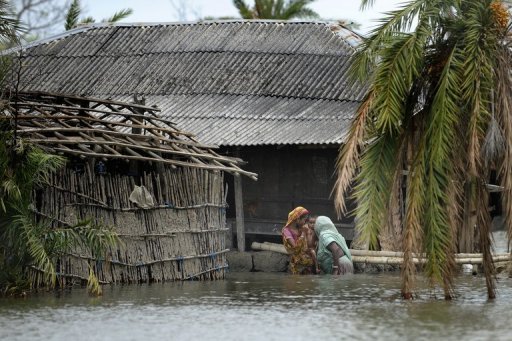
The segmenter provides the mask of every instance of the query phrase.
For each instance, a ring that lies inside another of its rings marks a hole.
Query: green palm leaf
[[[273,19],[288,20],[296,18],[317,18],[320,16],[310,8],[306,7],[316,0],[289,0],[285,2],[285,0],[254,0],[254,4],[251,8],[244,0],[233,0],[233,4],[237,9],[241,17],[245,19]]]
[[[357,176],[356,181],[357,184],[354,189],[354,196],[357,202],[357,207],[355,212],[356,218],[356,228],[359,232],[362,240],[369,242],[370,248],[376,250],[379,248],[377,239],[381,228],[386,216],[390,193],[389,189],[393,182],[393,178],[395,167],[395,156],[399,147],[398,140],[387,134],[377,138],[368,145],[361,158],[360,165],[360,172]]]
[[[378,245],[380,232],[389,219],[393,207],[397,207],[401,168],[405,167],[407,172],[404,219],[402,229],[404,260],[402,271],[402,295],[407,298],[413,297],[416,267],[412,253],[426,253],[425,273],[432,286],[442,285],[447,299],[453,296],[454,255],[458,238],[465,237],[464,246],[473,245],[473,235],[479,235],[479,249],[484,255],[484,268],[489,299],[494,297],[494,287],[487,194],[484,185],[488,181],[492,165],[501,165],[501,180],[504,187],[505,220],[512,223],[512,146],[512,103],[510,69],[512,62],[508,29],[504,27],[504,20],[509,16],[500,1],[413,0],[386,14],[381,23],[364,42],[352,59],[351,73],[356,80],[365,80],[369,83],[367,97],[362,103],[345,144],[340,150],[337,167],[338,177],[334,191],[337,209],[343,212],[343,200],[352,181],[356,180],[355,192],[357,227],[373,248]],[[476,231],[469,218],[474,209],[477,213]],[[370,6],[374,1],[362,0],[362,7]]]

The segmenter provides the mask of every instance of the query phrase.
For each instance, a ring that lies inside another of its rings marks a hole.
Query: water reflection
[[[462,338],[508,340],[508,322],[512,316],[509,307],[512,302],[512,287],[508,278],[498,281],[498,300],[487,302],[484,278],[462,275],[457,282],[457,299],[451,302],[444,302],[442,292],[431,292],[422,287],[418,299],[413,302],[402,301],[399,297],[400,274],[358,274],[343,278],[320,276],[301,277],[282,274],[256,273],[231,273],[225,281],[207,282],[192,282],[121,286],[106,288],[103,298],[92,298],[83,290],[53,294],[43,294],[24,300],[0,300],[0,340],[67,340],[71,339],[124,340],[157,339],[176,340],[207,338],[213,340],[285,340],[294,338],[301,340],[310,338],[333,340],[350,337],[356,339],[446,339],[457,340]]]

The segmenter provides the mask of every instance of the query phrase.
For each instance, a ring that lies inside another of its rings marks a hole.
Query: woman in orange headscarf
[[[282,230],[283,243],[286,249],[291,256],[290,263],[290,270],[292,274],[310,274],[315,272],[314,265],[315,263],[314,256],[308,248],[307,236],[306,236],[308,227],[306,226],[309,216],[309,211],[302,207],[298,207],[289,213],[286,225]]]

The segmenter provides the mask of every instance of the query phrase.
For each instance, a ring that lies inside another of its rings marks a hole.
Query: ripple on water
[[[508,339],[507,328],[511,319],[512,287],[509,279],[498,282],[498,300],[487,302],[484,278],[464,274],[457,279],[457,298],[451,302],[444,301],[440,289],[431,291],[420,285],[418,298],[413,301],[402,301],[399,296],[400,278],[398,274],[359,274],[343,278],[333,278],[329,276],[314,276],[300,277],[283,274],[229,274],[225,281],[172,283],[148,285],[109,287],[102,298],[90,298],[83,289],[57,296],[46,294],[23,300],[4,300],[0,307],[0,340],[68,340],[73,339],[128,340],[155,339],[170,336],[164,339],[196,339],[203,337],[214,340],[288,340],[292,335],[304,339],[309,338],[331,340],[350,337],[356,339],[373,339],[458,340],[462,338],[504,340]]]

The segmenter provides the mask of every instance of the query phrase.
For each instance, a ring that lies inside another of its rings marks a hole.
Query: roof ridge
[[[125,23],[121,22],[115,23],[110,23],[100,22],[81,25],[73,29],[34,41],[27,44],[15,47],[2,52],[2,55],[9,54],[15,51],[28,49],[51,42],[63,39],[73,35],[82,33],[91,30],[106,28],[135,28],[152,27],[210,25],[241,24],[268,24],[291,25],[303,25],[322,26],[330,30],[332,34],[344,42],[349,43],[345,36],[338,34],[338,32],[343,31],[358,38],[363,38],[360,34],[346,27],[338,22],[328,21],[305,21],[267,20],[256,19],[258,20],[231,19],[233,20],[203,20],[184,22],[143,22]]]

